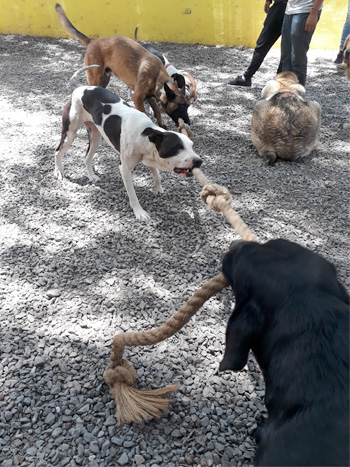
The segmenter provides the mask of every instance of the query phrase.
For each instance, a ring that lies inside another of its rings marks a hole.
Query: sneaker
[[[229,85],[251,87],[251,79],[244,76],[238,76],[233,80],[228,82]]]
[[[340,51],[337,55],[336,59],[334,61],[335,64],[341,64],[343,60],[343,51]]]

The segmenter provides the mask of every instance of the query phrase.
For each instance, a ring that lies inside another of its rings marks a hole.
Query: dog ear
[[[185,81],[184,76],[178,73],[174,73],[172,76],[173,80],[176,81],[177,85],[178,88],[182,90],[184,87],[185,89]]]
[[[148,127],[142,132],[142,136],[148,136],[150,142],[154,143],[157,149],[158,150],[159,150],[164,136],[164,132],[162,132],[153,128],[149,127]]]
[[[258,338],[263,324],[263,315],[256,303],[252,299],[249,302],[236,307],[231,316],[228,323],[226,333],[226,346],[224,356],[219,368],[219,371],[231,370],[236,371],[241,370],[245,365],[247,363],[249,351]]]
[[[174,91],[171,90],[167,83],[164,84],[164,89],[166,93],[167,98],[169,102],[174,100],[176,99],[176,95]]]

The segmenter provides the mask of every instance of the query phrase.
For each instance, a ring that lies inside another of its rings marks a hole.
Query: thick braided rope
[[[151,331],[138,333],[120,333],[113,338],[110,363],[104,373],[104,377],[110,388],[116,402],[119,424],[123,422],[138,422],[152,418],[158,418],[168,405],[169,399],[164,397],[177,389],[178,385],[172,385],[160,389],[148,391],[139,391],[133,387],[136,376],[135,369],[126,360],[122,358],[125,346],[143,346],[156,344],[172,336],[183,327],[206,301],[229,284],[223,275],[219,274],[200,288],[175,314],[159,327]],[[231,207],[232,198],[228,190],[224,187],[211,183],[199,169],[193,169],[193,173],[203,188],[201,195],[202,200],[211,207],[214,211],[223,213],[236,231],[244,240],[257,241],[257,239],[240,217]],[[186,133],[184,126],[180,131]]]
[[[127,361],[122,358],[125,346],[145,346],[158,343],[172,336],[183,327],[207,300],[219,292],[229,284],[221,273],[206,283],[191,296],[188,300],[175,314],[159,327],[151,331],[138,333],[125,333],[117,334],[113,339],[110,363],[104,373],[104,378],[109,385],[117,406],[119,423],[145,420],[155,417],[159,417],[161,413],[167,406],[168,400],[161,397],[172,392],[179,387],[174,385],[153,391],[139,391],[132,387],[136,377],[136,373],[134,369]]]
[[[244,240],[257,242],[258,240],[256,236],[252,233],[248,227],[237,213],[231,206],[232,198],[230,193],[225,187],[211,183],[199,168],[192,169],[194,175],[203,188],[201,195],[202,201],[208,205],[212,209],[217,212],[222,212],[228,220],[238,235]]]
[[[182,133],[189,137],[191,140],[193,136],[193,132],[191,130],[189,125],[185,123],[183,119],[179,117],[178,122],[179,126],[178,127],[178,132]]]

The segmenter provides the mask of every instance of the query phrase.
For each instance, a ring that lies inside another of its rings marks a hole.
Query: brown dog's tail
[[[85,66],[76,71],[72,76],[70,80],[70,85],[72,93],[78,86],[76,82],[76,79],[79,74],[84,71],[88,69],[93,68],[99,67],[99,65],[95,64],[93,65]]]
[[[56,2],[55,8],[61,24],[64,29],[71,34],[77,38],[82,44],[86,46],[93,40],[86,36],[75,28],[69,20],[66,15],[61,5],[57,3]]]

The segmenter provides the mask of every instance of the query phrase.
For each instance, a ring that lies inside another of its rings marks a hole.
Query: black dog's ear
[[[160,149],[164,136],[164,132],[162,132],[153,128],[149,127],[148,127],[142,132],[142,136],[148,136],[150,142],[154,143],[158,151]]]
[[[169,87],[167,83],[165,83],[164,86],[164,90],[165,90],[168,101],[172,101],[175,100],[176,96],[175,92]]]
[[[178,88],[180,89],[185,88],[185,81],[184,76],[178,73],[174,73],[172,76],[173,80],[176,81],[177,85]]]
[[[245,365],[247,363],[249,351],[257,338],[261,330],[263,322],[263,315],[258,306],[251,299],[249,302],[240,306],[236,307],[231,316],[228,323],[226,333],[226,346],[224,356],[219,368],[219,371],[231,370],[236,371],[241,370]]]

